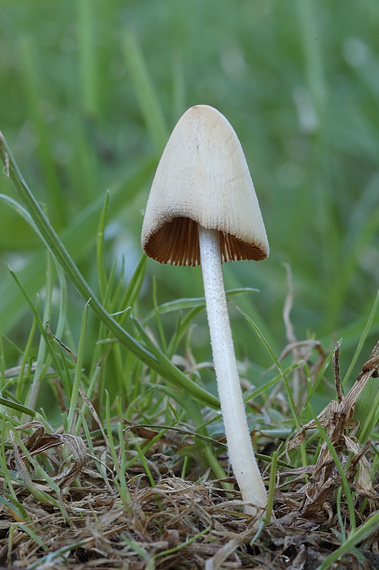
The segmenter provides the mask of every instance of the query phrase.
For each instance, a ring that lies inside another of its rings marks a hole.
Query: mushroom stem
[[[215,370],[216,375],[230,463],[242,494],[243,500],[253,505],[245,507],[246,512],[252,515],[256,515],[258,511],[264,511],[267,504],[267,494],[255,458],[247,422],[236,361],[225,293],[222,271],[220,249],[220,236],[218,230],[210,230],[198,225],[199,235],[200,251],[207,315]]]

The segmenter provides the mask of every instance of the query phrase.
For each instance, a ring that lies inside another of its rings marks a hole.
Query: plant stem
[[[243,500],[255,506],[245,508],[249,514],[256,515],[258,509],[265,509],[267,502],[267,494],[257,464],[254,454],[246,418],[239,377],[236,361],[224,287],[221,264],[219,231],[215,230],[209,230],[199,226],[199,236],[201,260],[206,306],[214,364],[217,380],[219,396],[224,424],[230,462],[242,494]]]

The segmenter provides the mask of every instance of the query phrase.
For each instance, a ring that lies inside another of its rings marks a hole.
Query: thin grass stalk
[[[350,533],[349,536],[344,543],[327,557],[318,568],[317,570],[329,570],[335,562],[343,558],[344,555],[348,553],[358,544],[364,541],[368,537],[376,532],[379,528],[379,512],[377,512],[353,532]]]
[[[175,553],[188,546],[201,537],[209,533],[212,528],[212,526],[208,526],[200,532],[195,535],[178,546],[173,548],[162,551],[155,555],[154,556],[155,560],[163,556],[168,556]]]
[[[144,253],[141,257],[137,266],[121,300],[120,305],[122,312],[118,317],[117,320],[121,326],[127,316],[126,308],[133,306],[138,296],[144,280],[147,257]],[[123,307],[125,309],[123,312]]]
[[[5,369],[5,359],[4,355],[5,355],[4,349],[3,336],[1,332],[1,322],[0,325],[0,392],[1,394],[3,390],[6,382]]]
[[[295,424],[297,430],[300,431],[301,429],[299,418],[296,409],[292,394],[287,377],[285,373],[278,360],[274,354],[269,344],[257,326],[251,318],[245,313],[240,309],[239,309],[241,313],[246,319],[251,326],[257,334],[263,344],[268,352],[271,358],[279,372],[285,386],[291,411]]]
[[[265,524],[270,524],[273,510],[274,496],[276,485],[276,479],[278,463],[278,459],[279,451],[275,450],[272,455],[270,470],[270,475],[268,493],[268,500],[267,504],[265,520]]]
[[[244,397],[244,402],[246,403],[269,390],[269,389],[273,387],[279,382],[283,380],[282,371],[279,374],[270,380],[264,383],[264,385],[259,388],[255,389],[252,393]],[[293,363],[283,370],[286,377],[293,372],[293,370],[300,366],[303,366],[304,362],[305,361],[301,360]]]
[[[288,380],[286,375],[278,360],[274,354],[269,344],[257,326],[251,318],[245,313],[240,309],[240,311],[255,331],[270,355],[283,380],[284,385],[286,389],[288,400],[289,405],[295,425],[297,432],[301,431],[300,421],[292,395]],[[304,443],[301,443],[299,447],[303,464],[305,467],[308,463],[306,449]]]
[[[64,273],[61,266],[57,263],[56,263],[54,258],[55,265],[55,269],[57,273],[58,280],[59,286],[59,305],[58,318],[55,333],[58,338],[62,338],[66,325],[67,301],[67,286],[65,278]]]
[[[69,433],[75,433],[75,426],[73,425],[74,415],[76,411],[79,395],[80,386],[82,375],[82,369],[84,357],[84,350],[88,317],[88,302],[84,308],[80,333],[78,349],[76,357],[74,381],[73,384],[69,409],[68,418]]]
[[[198,451],[217,479],[226,479],[226,474],[213,451],[212,442],[213,441],[210,437],[200,409],[198,403],[185,395],[174,391],[166,386],[157,386],[157,389],[161,390],[169,396],[173,400],[177,401],[181,409],[185,411],[188,417],[190,417],[194,425],[195,430],[193,435],[196,436],[195,443]],[[227,489],[233,488],[233,486],[224,482],[223,487]],[[176,421],[180,421],[178,417]]]
[[[161,154],[168,139],[168,130],[164,120],[164,114],[157,94],[141,50],[138,45],[132,33],[129,30],[124,43],[124,52],[129,68],[132,81],[133,82],[137,97],[146,126],[151,138],[155,145],[157,155]]]
[[[38,311],[38,305],[36,308],[33,303],[19,279],[17,275],[11,270],[9,270],[12,277],[15,281],[32,311],[38,327],[40,331],[41,335],[44,339],[47,346],[49,341],[48,335],[44,326],[40,318]],[[55,351],[50,351],[55,368],[57,372],[61,369],[60,362],[55,353]],[[68,394],[72,392],[68,389],[68,385],[66,382],[66,393]],[[60,375],[62,382],[64,382],[64,374]],[[44,367],[47,365],[44,363]]]
[[[116,475],[114,481],[119,493],[124,508],[129,512],[130,510],[130,496],[125,479],[127,470],[127,464],[124,464],[125,452],[123,455],[123,463],[120,465],[118,456],[114,442],[113,436],[113,432],[111,424],[110,409],[110,400],[108,391],[105,391],[106,398],[105,407],[105,414],[106,426],[108,441]],[[120,432],[118,427],[118,431],[120,446],[124,444],[122,431],[120,439]]]
[[[152,488],[156,487],[154,479],[147,461],[146,458],[145,453],[143,453],[138,441],[134,441],[133,444],[137,451],[138,457],[145,472]],[[159,507],[159,510],[161,510],[161,503],[159,499],[158,495],[156,495],[157,503]]]
[[[39,81],[38,67],[35,60],[35,48],[32,36],[30,36],[24,38],[21,44],[21,50],[22,62],[24,71],[23,75],[25,82],[25,93],[27,97],[30,112],[34,125],[38,142],[37,149],[42,165],[46,189],[47,187],[52,198],[50,201],[52,213],[52,218],[58,227],[62,227],[66,220],[66,204],[64,200],[55,166],[52,159],[51,147],[51,143],[47,129],[45,117],[43,116],[41,103],[42,97]]]
[[[342,491],[342,487],[340,486],[337,491],[337,498],[336,502],[337,512],[337,518],[339,523],[341,536],[342,538],[342,542],[346,542],[346,532],[344,522],[344,520],[341,508]]]
[[[3,487],[0,499],[6,501],[5,495],[9,493],[11,501],[7,501],[9,511],[14,519],[15,521],[19,517],[20,521],[29,521],[29,516],[25,508],[19,501],[13,485],[12,480],[7,464],[5,444],[8,436],[7,423],[7,418],[3,417],[1,427],[0,456],[0,468],[3,479]]]
[[[25,349],[20,365],[20,372],[17,380],[15,396],[16,400],[21,401],[25,401],[25,396],[24,391],[27,385],[27,380],[25,377],[25,372],[31,360],[31,352],[37,326],[37,322],[35,318],[33,318],[31,327],[26,344]],[[37,363],[38,361],[38,355],[37,357]]]
[[[124,505],[130,505],[130,494],[127,485],[127,479],[126,479],[128,471],[126,467],[126,455],[125,440],[123,430],[123,426],[121,422],[118,422],[117,427],[118,433],[119,447],[119,451],[118,455],[119,459],[119,468],[118,479],[120,487],[119,488],[120,496]]]
[[[17,499],[12,497],[12,502],[7,500],[3,495],[0,495],[0,505],[4,514],[7,510],[15,522],[25,523],[29,521],[28,516],[25,510],[22,506]],[[23,512],[25,512],[25,516],[23,516]]]
[[[61,492],[58,486],[40,465],[30,454],[23,442],[20,436],[16,431],[12,431],[11,436],[12,444],[15,458],[15,462],[21,479],[29,492],[35,499],[43,504],[53,506],[61,511],[62,516],[68,524],[70,520],[66,508],[62,500]],[[58,498],[56,499],[35,485],[22,459],[18,447],[31,466],[32,464],[37,476],[47,483],[50,489],[54,491]]]
[[[98,60],[97,55],[97,47],[98,43],[95,41],[96,35],[94,24],[96,20],[95,11],[96,3],[86,0],[78,0],[77,4],[78,24],[79,67],[78,72],[80,85],[81,101],[84,114],[90,117],[95,117],[98,112],[98,95],[99,91],[96,64]]]
[[[108,212],[109,208],[109,191],[107,191],[106,194],[103,208],[100,216],[97,233],[96,248],[97,270],[98,282],[100,294],[100,298],[104,305],[104,298],[106,289],[107,281],[107,277],[105,268],[104,251],[104,236],[107,219]]]
[[[17,529],[29,535],[30,537],[35,543],[37,545],[45,551],[45,552],[49,550],[48,546],[41,539],[36,532],[35,533],[31,527],[31,525],[26,522],[24,523],[15,523],[12,525],[12,529],[16,530]]]
[[[0,397],[0,405],[6,406],[8,408],[15,411],[30,417],[36,417],[37,413],[32,409],[20,404],[17,402],[12,401],[2,397]],[[13,421],[10,417],[9,421],[14,424],[14,426],[18,425],[20,421],[13,419]]]
[[[351,361],[348,369],[342,381],[342,385],[345,386],[355,366],[360,354],[367,337],[372,327],[378,307],[379,303],[379,290],[378,290],[372,307],[356,348],[354,355]]]
[[[147,456],[146,455],[154,446],[165,434],[168,430],[170,428],[162,428],[164,429],[160,429],[158,433],[147,443],[140,449],[143,456]],[[139,458],[139,454],[137,454],[132,458],[125,462],[125,470],[126,472],[130,470],[131,466],[135,464],[138,460]]]
[[[354,505],[350,488],[344,469],[341,463],[337,453],[332,443],[325,430],[321,425],[316,415],[310,407],[311,413],[315,422],[317,426],[318,431],[323,440],[327,446],[329,451],[338,470],[341,480],[342,487],[345,494],[346,502],[347,502],[351,528],[351,532],[355,532],[356,528],[356,521]]]
[[[153,301],[155,317],[155,321],[158,329],[160,341],[163,348],[163,352],[166,354],[168,353],[166,337],[165,336],[164,330],[160,316],[158,303],[157,298],[157,283],[155,277],[153,280]]]
[[[46,366],[46,340],[43,334],[41,335],[37,358],[37,364],[27,403],[27,406],[33,409],[35,408],[39,392],[44,369]],[[45,296],[42,323],[47,323],[50,319],[52,303],[53,276],[52,263],[52,259],[50,253],[47,253],[46,277]]]

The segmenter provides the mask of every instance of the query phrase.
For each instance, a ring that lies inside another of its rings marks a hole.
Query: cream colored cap
[[[175,127],[163,153],[152,184],[143,222],[141,242],[144,250],[148,256],[162,263],[170,263],[174,265],[200,265],[198,224],[208,229],[216,229],[221,232],[220,243],[222,261],[253,259],[258,261],[267,257],[269,253],[267,237],[256,194],[243,151],[235,131],[223,115],[214,108],[204,105],[197,105],[186,111]]]

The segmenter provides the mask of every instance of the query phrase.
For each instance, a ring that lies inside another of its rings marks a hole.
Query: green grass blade
[[[217,398],[207,392],[183,374],[179,376],[175,374],[175,379],[172,374],[171,381],[174,386],[175,386],[183,389],[187,395],[195,398],[207,405],[214,408],[219,408],[219,403]],[[166,372],[166,379],[168,370],[172,371],[173,373],[177,370],[174,364],[167,358],[163,354],[160,350],[154,343],[144,329],[140,322],[136,319],[132,317],[132,318],[137,329],[151,353],[157,358],[165,360]]]
[[[156,316],[156,309],[160,315],[166,314],[171,312],[175,312],[185,310],[193,309],[195,308],[200,310],[205,309],[205,297],[199,297],[195,298],[186,298],[178,299],[161,304],[147,315],[145,322]],[[226,293],[228,299],[238,295],[254,292],[258,292],[258,290],[253,288],[246,287],[228,290]]]
[[[317,417],[314,413],[310,407],[310,411],[317,426],[318,431],[323,440],[326,444],[340,475],[342,487],[345,494],[346,500],[348,506],[348,510],[350,518],[350,523],[353,533],[356,528],[356,521],[355,514],[354,505],[350,488],[344,469],[341,463],[337,453],[332,443],[325,430],[321,425]]]
[[[123,311],[118,319],[119,324],[122,324],[126,316],[126,310],[128,307],[132,307],[137,298],[143,283],[144,278],[147,259],[147,255],[143,254],[134,272],[132,277],[129,282],[128,286],[125,291],[125,293],[120,303],[120,306]]]
[[[84,357],[84,347],[85,343],[86,333],[88,318],[88,302],[84,308],[78,349],[77,356],[75,364],[75,370],[74,381],[72,389],[69,410],[68,419],[69,433],[75,433],[75,427],[73,424],[74,414],[76,410],[77,404],[79,397],[79,392],[82,375],[82,368]]]
[[[348,369],[342,382],[343,386],[346,384],[357,361],[367,337],[368,334],[371,329],[377,310],[379,303],[379,291],[378,289],[375,300],[364,328],[359,340],[358,344],[353,357],[351,361]]]
[[[194,397],[198,397],[204,402],[217,407],[219,401],[188,378],[177,368],[172,363],[163,353],[154,347],[154,354],[148,350],[125,330],[119,324],[105,309],[99,301],[83,277],[46,216],[26,184],[2,135],[0,141],[0,155],[4,163],[9,169],[9,175],[16,190],[39,230],[45,243],[65,272],[67,276],[96,315],[121,343],[134,353],[137,357],[144,362],[159,374],[175,385],[181,385],[190,391]]]
[[[2,397],[0,397],[0,405],[2,405],[14,410],[32,417],[35,417],[36,413],[34,410],[18,403]]]
[[[42,334],[40,339],[37,358],[36,368],[29,396],[28,401],[28,407],[33,408],[34,410],[36,404],[40,386],[41,378],[44,370],[48,364],[46,361],[46,338],[44,334]],[[48,253],[47,258],[46,284],[45,289],[45,300],[42,320],[40,326],[49,321],[51,314],[52,292],[53,287],[52,270],[52,261],[50,253]]]
[[[3,201],[12,208],[21,216],[24,218],[24,219],[33,229],[39,236],[41,238],[40,233],[39,235],[38,229],[35,225],[30,215],[25,208],[21,206],[18,202],[9,196],[8,196],[4,194],[0,194],[0,200]]]
[[[124,50],[127,62],[129,66],[131,77],[134,84],[138,102],[141,108],[142,113],[146,126],[155,145],[157,154],[160,155],[168,139],[168,130],[164,118],[164,114],[160,104],[158,96],[154,88],[153,83],[141,51],[131,32],[129,32],[125,41]]]
[[[38,142],[38,151],[42,165],[45,179],[45,184],[54,199],[50,199],[52,219],[60,228],[65,222],[67,209],[64,200],[55,166],[52,159],[51,146],[45,118],[42,112],[40,87],[38,83],[39,76],[37,63],[35,57],[34,43],[31,37],[25,38],[21,44],[21,52],[24,69],[25,87],[25,92],[27,96],[30,112],[36,131]]]
[[[100,196],[72,220],[62,231],[62,241],[68,250],[72,251],[73,259],[77,262],[83,259],[95,242],[100,215],[104,205],[104,198]],[[109,205],[109,219],[113,219],[134,197],[149,176],[151,176],[156,166],[156,159],[145,161],[125,177],[121,183],[114,186],[110,192],[111,199]],[[2,329],[5,334],[18,322],[25,309],[21,299],[21,295],[10,280],[2,279],[0,283],[0,313],[2,317]],[[43,286],[45,270],[45,252],[38,252],[31,256],[24,266],[19,270],[18,274],[26,289],[33,295]],[[5,165],[5,170],[8,174],[8,154],[4,142],[4,138],[0,134],[0,156]]]
[[[98,106],[97,96],[99,92],[96,65],[97,58],[96,55],[96,49],[97,45],[94,28],[96,19],[94,13],[96,4],[87,0],[78,0],[77,4],[78,18],[78,22],[79,68],[78,73],[81,85],[81,92],[82,106],[84,113],[90,117],[97,116]]]
[[[109,206],[109,191],[107,191],[106,196],[104,203],[104,206],[101,212],[97,234],[97,245],[96,250],[97,266],[98,282],[99,284],[100,298],[104,304],[104,299],[105,293],[107,286],[107,279],[105,267],[104,252],[104,236]]]
[[[113,433],[111,420],[110,399],[108,391],[105,391],[106,402],[105,411],[106,418],[105,419],[108,443],[110,449],[109,449],[117,476],[116,483],[124,507],[128,512],[130,509],[130,497],[126,481],[127,468],[125,452],[118,455],[116,451],[116,448],[113,437]],[[122,430],[118,424],[117,431],[119,437],[120,445],[124,446]],[[122,464],[120,466],[120,460]]]
[[[371,535],[375,533],[379,528],[379,512],[377,512],[353,532],[352,531],[344,543],[324,560],[317,570],[327,570],[331,568],[334,563],[340,559],[358,544],[362,542]]]
[[[273,352],[269,344],[263,335],[260,330],[251,318],[243,311],[239,309],[241,313],[245,318],[256,333],[269,354],[272,360],[279,372],[283,380],[287,393],[289,404],[295,424],[297,430],[300,431],[301,429],[299,418],[296,409],[287,377],[277,358]]]

